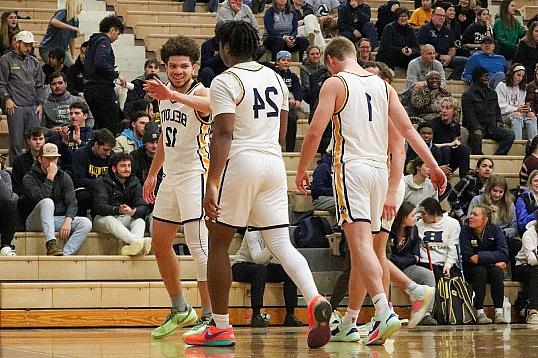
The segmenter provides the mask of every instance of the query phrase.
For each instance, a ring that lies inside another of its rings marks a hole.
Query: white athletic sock
[[[229,314],[221,315],[213,313],[212,317],[214,321],[217,328],[221,329],[225,329],[230,327],[229,320]]]
[[[279,261],[286,272],[300,290],[306,302],[310,303],[312,299],[319,295],[310,269],[306,260],[292,245],[289,236],[289,229],[286,227],[267,230],[262,231],[262,236],[266,245],[269,250]]]
[[[372,297],[372,300],[374,304],[375,308],[376,315],[377,315],[387,309],[389,309],[389,304],[386,296],[384,292],[382,292]]]
[[[484,309],[477,309],[476,312],[477,310],[477,315],[484,314]]]
[[[345,315],[342,320],[343,325],[344,324],[348,324],[352,322],[355,323],[357,322],[360,311],[361,310],[352,310],[348,308]]]

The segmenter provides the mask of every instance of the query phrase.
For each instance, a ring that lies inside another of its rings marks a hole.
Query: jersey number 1
[[[166,146],[169,147],[175,147],[176,140],[177,128],[166,127]]]
[[[372,119],[372,108],[371,101],[372,97],[367,93],[365,93],[365,94],[367,101],[368,110],[369,116],[369,120],[371,123]]]
[[[265,113],[267,118],[274,117],[278,117],[278,108],[274,101],[270,98],[270,94],[279,94],[276,88],[271,86],[265,89],[265,101],[264,100],[259,93],[257,88],[253,88],[254,94],[254,105],[253,103],[254,118],[257,119],[259,118],[259,110],[265,110],[265,102],[273,109],[273,111]]]

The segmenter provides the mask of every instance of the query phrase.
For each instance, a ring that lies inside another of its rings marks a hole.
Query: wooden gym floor
[[[366,358],[401,357],[423,358],[474,357],[522,357],[529,358],[538,356],[538,327],[531,327],[524,324],[507,325],[440,327],[431,328],[425,327],[412,330],[403,329],[392,339],[387,341],[384,346],[366,347],[359,343],[331,343],[320,349],[307,349],[305,336],[306,328],[287,328],[277,327],[252,329],[244,327],[235,328],[237,343],[235,347],[223,348],[188,347],[181,342],[181,331],[162,340],[153,340],[149,335],[151,328],[121,329],[1,329],[0,334],[0,358],[81,357],[101,357],[105,358],[126,357],[166,358],[183,357],[317,357],[362,357]]]

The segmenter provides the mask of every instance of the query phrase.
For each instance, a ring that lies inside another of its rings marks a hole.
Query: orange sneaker
[[[310,348],[316,348],[321,347],[328,343],[331,337],[330,322],[332,311],[332,307],[328,301],[322,296],[318,295],[308,304],[309,327],[307,343]]]
[[[225,329],[220,329],[215,326],[207,325],[205,330],[199,333],[195,333],[184,336],[183,339],[186,344],[198,346],[235,346],[235,338],[232,326]]]

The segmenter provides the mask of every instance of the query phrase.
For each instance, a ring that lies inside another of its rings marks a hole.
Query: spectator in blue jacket
[[[420,51],[415,32],[408,23],[409,17],[409,12],[406,8],[402,7],[395,10],[397,20],[387,25],[384,29],[381,36],[379,50],[375,60],[385,63],[388,66],[393,69],[397,66],[403,68],[407,68],[409,62],[420,55]]]
[[[218,42],[214,36],[204,42],[201,46],[201,65],[198,77],[200,81],[205,87],[209,88],[212,81],[215,77],[225,71],[227,68],[219,54],[219,47]]]
[[[491,209],[485,204],[477,204],[469,215],[468,222],[461,230],[459,239],[461,247],[464,273],[468,281],[472,283],[474,296],[474,305],[477,312],[477,324],[491,324],[492,320],[485,315],[483,307],[486,290],[486,282],[491,285],[491,295],[495,309],[494,322],[498,324],[507,323],[502,311],[504,293],[503,274],[508,258],[508,247],[502,230],[496,225],[492,223]]]
[[[516,213],[519,233],[522,234],[525,232],[527,224],[532,221],[536,219],[536,214],[538,210],[538,169],[531,172],[528,178],[528,187],[519,197],[516,202]]]
[[[495,89],[496,85],[504,78],[508,68],[507,62],[504,56],[495,54],[494,52],[495,46],[495,40],[490,36],[484,36],[480,44],[481,51],[478,51],[472,54],[466,64],[463,72],[462,79],[468,83],[472,83],[472,75],[474,70],[479,67],[485,68],[488,72],[490,79],[490,88]]]
[[[375,26],[371,21],[371,9],[369,5],[365,4],[364,0],[346,0],[348,1],[341,4],[339,8],[339,13],[337,22],[338,26],[339,35],[347,38],[354,43],[355,43],[362,38],[368,38],[372,44],[372,48],[377,48],[377,35]]]
[[[303,89],[297,75],[290,70],[291,60],[291,53],[287,51],[279,51],[277,55],[276,67],[276,71],[283,79],[289,91],[289,107],[287,128],[286,137],[286,152],[295,152],[295,144],[297,128],[297,110],[300,108],[303,95]]]
[[[273,61],[275,61],[278,52],[284,50],[291,52],[299,52],[299,59],[310,43],[306,37],[297,37],[298,21],[298,17],[297,12],[293,10],[291,4],[286,0],[273,0],[273,5],[265,12],[264,19],[265,32],[264,37],[264,47],[271,52]]]
[[[315,210],[328,211],[335,215],[335,200],[333,195],[332,176],[332,156],[330,152],[325,154],[322,154],[320,160],[316,163],[318,164],[313,173],[313,177],[311,185],[311,189],[312,203]]]
[[[120,120],[120,109],[114,89],[114,81],[118,80],[123,87],[127,81],[116,70],[115,58],[112,45],[124,31],[124,25],[119,17],[111,15],[104,18],[99,25],[99,33],[95,33],[89,38],[84,67],[85,72],[84,81],[85,85],[84,92],[84,97],[90,108],[95,120],[94,129],[106,128],[115,133]]]

